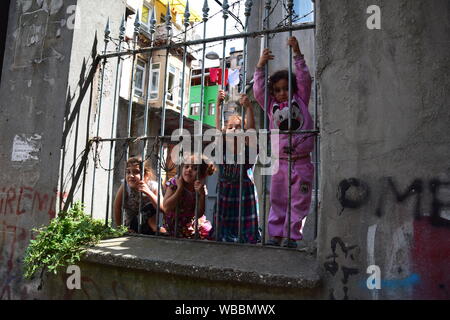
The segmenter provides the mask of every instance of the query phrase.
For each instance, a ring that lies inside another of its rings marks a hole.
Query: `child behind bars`
[[[292,143],[290,147],[288,134],[279,134],[279,144],[275,146],[272,139],[272,151],[278,152],[279,162],[278,171],[272,174],[270,196],[271,205],[268,224],[268,231],[271,238],[267,244],[279,246],[284,238],[286,239],[284,246],[297,248],[297,240],[302,240],[302,221],[309,212],[312,194],[311,189],[314,173],[314,169],[310,156],[314,146],[314,139],[312,134],[306,134],[294,133],[292,137]],[[289,118],[291,122],[291,130],[313,130],[313,121],[308,109],[308,105],[310,97],[312,80],[296,37],[289,37],[288,44],[294,52],[295,72],[291,78],[291,96],[289,96],[289,70],[282,70],[274,73],[269,79],[268,87],[269,95],[269,100],[266,107],[270,122],[270,129],[288,130]],[[254,96],[264,111],[265,93],[265,67],[268,61],[274,58],[269,48],[265,48],[259,60],[254,76]],[[288,219],[288,183],[291,183],[291,220]],[[287,181],[289,166],[289,155],[291,155],[292,171],[291,181]],[[290,238],[287,237],[290,225]],[[292,103],[289,109],[289,99]]]
[[[158,185],[154,178],[154,174],[150,163],[147,159],[143,164],[144,170],[144,174],[141,180],[141,165],[142,161],[140,157],[130,157],[126,164],[126,183],[121,185],[116,195],[114,203],[114,212],[115,222],[117,226],[122,225],[122,204],[125,213],[124,220],[124,225],[128,228],[131,233],[138,233],[139,206],[140,194],[142,192],[142,201],[141,208],[143,215],[143,221],[141,233],[151,235],[156,232],[156,210],[158,202]],[[160,209],[162,212],[162,197],[160,203]],[[160,232],[165,233],[164,228],[160,228]],[[125,195],[125,202],[123,200]]]
[[[183,238],[195,238],[197,222],[198,224],[199,239],[209,239],[210,233],[212,228],[211,224],[204,215],[205,214],[206,188],[205,183],[206,177],[211,175],[215,172],[215,167],[207,158],[202,156],[189,155],[184,157],[181,166],[181,171],[178,176],[171,179],[166,183],[166,192],[164,196],[164,227],[166,228],[168,235]],[[198,208],[198,219],[196,219],[196,203]],[[196,201],[196,194],[198,194],[198,204]]]

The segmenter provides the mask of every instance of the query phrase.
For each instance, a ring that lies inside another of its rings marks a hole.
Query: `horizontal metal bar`
[[[277,133],[282,134],[304,134],[308,133],[315,134],[320,134],[320,131],[318,130],[297,130],[299,131],[294,130],[288,131],[290,130],[281,130]]]
[[[150,139],[171,140],[172,136],[140,136],[142,137],[118,138],[102,138],[98,137],[90,139],[93,142],[123,141],[127,141],[136,142]],[[320,130],[305,130],[293,131],[289,132],[287,129],[286,131],[279,131],[278,134],[305,134],[310,133],[316,135],[320,134]],[[191,134],[189,135],[174,135],[173,137],[203,137],[203,134]],[[248,133],[238,133],[234,132],[236,133],[230,134],[237,137],[242,135],[243,136],[248,136]],[[178,142],[177,140],[172,142]],[[257,133],[258,136],[258,132]]]
[[[315,29],[316,26],[315,23],[311,23],[305,24],[294,25],[290,27],[287,26],[274,29],[243,33],[209,38],[203,40],[203,39],[177,43],[172,43],[161,46],[153,47],[148,47],[135,50],[127,50],[127,51],[111,53],[99,56],[101,59],[128,55],[132,54],[136,54],[147,53],[154,50],[158,50],[180,48],[186,46],[190,46],[213,42],[243,38],[249,37],[250,38],[265,35],[277,33],[310,29]]]

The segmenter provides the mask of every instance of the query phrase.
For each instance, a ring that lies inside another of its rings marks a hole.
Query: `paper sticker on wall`
[[[13,144],[11,160],[13,162],[38,161],[39,161],[39,155],[41,148],[42,142],[42,136],[37,134],[32,135],[23,134],[14,136]]]
[[[16,40],[14,62],[14,66],[18,68],[28,67],[33,63],[40,63],[43,59],[44,46],[47,30],[49,15],[46,10],[41,9],[34,12],[26,13],[21,15],[19,23],[19,29],[18,36]]]

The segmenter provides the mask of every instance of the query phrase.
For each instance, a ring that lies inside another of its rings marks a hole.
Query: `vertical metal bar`
[[[63,145],[61,150],[62,156],[61,164],[60,181],[59,201],[59,210],[61,211],[63,207],[63,196],[62,196],[64,192],[63,190],[64,186],[64,175],[65,157],[65,145],[64,145]],[[65,142],[63,143],[65,144]]]
[[[315,164],[314,168],[315,174],[315,188],[314,192],[315,202],[314,208],[315,214],[315,220],[314,239],[318,238],[317,237],[318,231],[318,203],[319,199],[318,195],[319,187],[319,175],[320,153],[320,137],[317,135],[315,135],[314,151],[315,159]],[[314,78],[314,130],[318,130],[318,92],[317,77],[316,58],[315,45],[314,48],[314,57],[313,55],[315,73]],[[314,17],[314,24],[316,23],[317,11],[317,6],[316,1],[313,1]],[[316,40],[316,27],[314,27],[314,45]]]
[[[226,41],[224,38],[223,43],[223,51],[222,72],[222,79],[221,90],[225,90],[226,86],[225,85],[226,62]],[[224,37],[226,36],[226,32],[228,15],[228,11],[229,7],[228,5],[228,1],[224,1],[223,4],[223,10],[224,30]],[[222,102],[221,115],[221,125],[225,122],[224,113],[225,115],[224,106],[224,102]]]
[[[136,60],[137,56],[135,50],[136,50],[139,32],[140,27],[139,16],[139,10],[137,10],[134,25],[134,30],[133,37],[134,35],[133,44],[133,56],[131,70],[131,75],[129,91],[128,113],[127,124],[127,137],[130,138],[131,136],[132,118],[133,102],[134,90],[135,86],[134,84],[135,80]],[[126,144],[125,153],[125,157],[124,180],[124,185],[122,201],[122,222],[124,225],[125,219],[125,215],[124,206],[125,204],[127,184],[126,180],[127,164],[129,157],[130,150],[129,139]]]
[[[292,117],[293,113],[292,106],[292,47],[289,47],[289,54],[288,87],[288,102],[290,115],[288,119],[289,141],[288,166],[288,228],[287,239],[288,244],[291,239],[291,211],[292,207],[291,203],[292,195],[292,188],[291,184],[292,174],[292,132],[291,134],[292,126]],[[288,0],[287,6],[288,10],[288,23],[289,27],[292,26],[293,0]],[[289,31],[289,37],[292,37],[292,31]]]
[[[183,58],[182,81],[181,86],[181,102],[180,111],[179,126],[180,130],[183,130],[184,122],[183,114],[184,114],[185,91],[185,72],[187,57],[187,47],[186,44],[184,47]],[[187,29],[189,26],[190,13],[189,6],[189,0],[187,0],[186,5],[186,7],[184,17],[184,28],[185,26],[184,35],[184,43],[188,42],[187,41]]]
[[[239,242],[243,242],[242,235],[242,216],[243,210],[242,206],[243,190],[244,165],[240,163],[239,170],[240,177],[239,182],[239,203],[238,232],[238,236]],[[246,94],[247,72],[247,65],[248,59],[247,55],[248,51],[248,39],[246,36],[244,39],[244,52],[243,75],[243,81],[242,86],[241,93]],[[245,3],[245,28],[244,32],[247,33],[249,24],[249,18],[251,14],[251,8],[253,4],[251,0],[247,0]],[[242,133],[246,132],[245,131],[245,106],[241,105],[241,117],[242,125],[241,123]],[[238,141],[244,141],[244,145],[241,147],[240,152],[244,152],[244,158],[245,164],[247,160],[245,156],[247,151],[244,149],[248,147],[245,144],[245,136],[243,140]]]
[[[164,81],[163,100],[161,119],[160,134],[163,138],[165,134],[165,122],[166,114],[167,94],[166,92],[167,88],[167,76],[169,64],[169,58],[170,48],[167,48],[165,60],[166,64],[165,65]],[[171,40],[171,35],[172,25],[171,20],[172,20],[170,8],[170,4],[168,2],[167,6],[166,19],[167,39],[167,43],[170,44]],[[163,151],[163,144],[159,138],[160,141],[158,163],[158,196],[161,192],[161,176],[162,172],[161,163],[161,159]],[[158,201],[156,217],[156,225],[157,229],[156,231],[156,235],[159,235],[159,229],[160,207],[160,197],[158,197]]]
[[[104,87],[104,83],[105,69],[107,60],[106,57],[103,61],[100,89],[100,94],[98,111],[96,137],[99,137],[101,114],[101,113],[103,98]],[[91,200],[91,217],[93,216],[94,210],[94,197],[95,191],[96,169],[96,164],[94,164],[93,173],[92,189]],[[108,19],[104,35],[104,39],[105,45],[104,50],[104,54],[106,54],[108,42],[110,41],[109,34],[110,36],[109,17]],[[97,148],[98,146],[98,142],[97,142]]]
[[[60,212],[63,208],[64,180],[65,154],[66,154],[66,145],[67,135],[62,141],[61,148],[60,153],[61,151],[61,158],[60,179],[60,187],[58,200],[59,202],[59,208]],[[70,112],[71,98],[70,96],[71,94],[69,89],[66,100],[66,108],[64,118],[64,126],[66,130],[67,124],[68,126],[67,122],[69,115]]]
[[[264,76],[265,76],[264,81],[265,86],[264,87],[264,129],[267,133],[268,125],[268,116],[267,112],[269,96],[268,83],[269,65],[269,61],[266,62]],[[265,245],[266,241],[265,242],[266,234],[266,220],[267,216],[266,212],[267,204],[267,175],[263,175],[263,215],[262,219],[263,223],[262,240],[262,244]],[[271,7],[271,0],[265,0],[265,29],[268,30],[270,29],[270,21],[269,19]],[[269,48],[269,36],[267,33],[264,37],[264,48]],[[270,143],[267,145],[270,146]]]
[[[220,186],[221,184],[221,171],[219,168],[218,173],[218,179],[216,189],[216,198],[215,209],[216,207],[214,221],[215,237],[215,241],[219,241],[220,225],[220,209],[219,204],[221,188]],[[221,132],[222,132],[223,123],[222,110],[224,106],[224,102],[221,102],[220,105],[221,114],[220,117],[220,128],[215,128]],[[219,144],[223,144],[224,140],[222,134],[218,137],[220,138],[215,138],[216,146]],[[219,109],[219,105],[217,105],[216,108],[215,112],[217,113]],[[218,159],[220,162],[223,161],[223,154],[220,155],[222,155],[222,159]]]
[[[139,192],[139,201],[137,222],[138,226],[138,233],[141,234],[142,232],[143,215],[142,212],[142,192]],[[134,27],[135,25],[135,44],[137,44],[139,32],[140,30],[140,19],[139,10],[137,10],[137,12]],[[140,166],[140,180],[144,180],[144,165],[145,157],[144,150],[142,152],[142,156]],[[146,99],[146,103],[144,117],[144,131],[146,132],[147,121],[148,117],[147,112],[148,114],[148,105],[147,96]],[[145,143],[146,139],[144,142],[144,148],[145,150]],[[151,62],[151,58],[150,58],[149,62]],[[142,80],[145,81],[144,77]],[[151,57],[151,52],[150,51],[150,55]],[[145,137],[146,133],[144,133]]]
[[[125,208],[125,204],[127,188],[126,173],[127,175],[127,168],[126,163],[127,165],[127,159],[125,160],[124,173],[123,175],[124,179],[122,197],[121,214],[121,218],[122,222],[121,225],[125,226],[125,213],[126,215]],[[127,154],[128,150],[128,141],[124,144],[123,145],[123,154],[125,154],[127,158],[128,156]]]
[[[148,120],[150,93],[150,83],[151,77],[150,73],[153,59],[152,58],[153,51],[149,51],[148,62],[148,71],[146,85],[145,101],[144,116],[144,131],[143,136],[148,136]],[[146,158],[147,144],[148,140],[144,138],[143,143],[143,147],[142,151],[141,156],[142,161],[140,170],[141,180],[143,180],[145,175],[145,164]],[[142,198],[143,194],[141,192],[139,195],[139,233],[141,233],[143,221],[142,204]],[[156,22],[154,18],[154,9],[150,21],[150,47],[153,42],[153,36],[155,31],[154,26]],[[159,193],[157,196],[159,197]]]
[[[119,105],[120,87],[122,72],[121,64],[122,58],[118,57],[116,69],[116,77],[113,102],[113,110],[112,119],[111,134],[111,138],[116,138],[117,117]],[[106,221],[108,221],[109,214],[111,198],[113,197],[112,192],[113,177],[112,172],[113,168],[112,167],[113,163],[112,159],[115,142],[111,140],[109,154],[108,179],[107,192],[106,215]],[[123,17],[121,22],[120,31],[119,42],[115,52],[121,52],[122,41],[124,40],[125,24],[125,18]],[[111,210],[112,214],[111,215],[113,218],[113,210]]]
[[[200,137],[203,135],[204,106],[205,102],[204,96],[205,78],[205,67],[206,47],[206,43],[203,43],[202,56],[201,86],[200,103],[200,111],[199,120],[200,124],[199,128],[199,132],[194,133]],[[196,192],[195,218],[195,238],[198,239],[199,237],[198,227],[199,211],[199,194],[200,193]],[[203,40],[207,39],[206,38],[206,31],[208,16],[209,9],[207,5],[207,1],[205,1],[203,9]],[[194,139],[194,142],[198,140],[200,145],[196,146],[196,150],[201,150],[201,139]],[[197,170],[197,175],[196,179],[199,180],[200,178],[200,165]],[[227,5],[227,1],[224,1],[223,6]],[[201,156],[199,157],[201,162]]]
[[[180,132],[183,132],[184,123],[184,119],[183,114],[184,116],[185,84],[185,73],[187,57],[187,47],[185,44],[183,55],[183,61],[181,87],[181,104],[180,108],[179,127]],[[189,0],[187,0],[186,5],[184,16],[184,28],[185,26],[184,35],[184,43],[188,42],[187,41],[187,29],[189,26],[190,13],[189,6]],[[175,228],[174,232],[177,236],[178,228],[178,222],[180,210],[178,203],[176,209],[175,222]],[[181,170],[182,168],[181,163],[178,168],[178,173],[181,174]],[[183,151],[180,147],[179,157],[181,157]]]
[[[219,181],[217,189],[216,200],[216,230],[216,241],[219,241],[220,225],[219,212],[220,208],[219,207],[219,203],[221,191],[220,183],[221,175],[219,170],[219,175],[218,179]],[[225,91],[226,55],[226,41],[224,38],[222,44],[223,49],[222,56],[222,80],[221,89]],[[223,24],[224,36],[226,36],[226,32],[229,6],[227,2],[224,1],[222,8],[223,8]],[[225,106],[224,101],[222,101],[220,111],[221,109],[220,122],[220,130],[222,129],[225,121],[224,113],[225,114],[224,108]],[[223,138],[219,143],[223,143],[224,142]],[[216,106],[216,110],[218,110],[218,106]],[[225,159],[220,159],[223,160]]]

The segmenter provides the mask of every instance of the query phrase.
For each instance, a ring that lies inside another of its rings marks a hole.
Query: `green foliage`
[[[58,268],[76,264],[81,258],[86,251],[86,247],[95,245],[104,239],[118,237],[122,236],[128,230],[123,226],[118,229],[114,229],[108,226],[101,220],[95,220],[84,213],[84,206],[80,203],[76,203],[66,212],[62,212],[45,227],[32,230],[38,233],[35,240],[31,240],[29,245],[25,253],[24,264],[24,274],[26,278],[32,278],[38,270],[52,272],[56,275]]]

